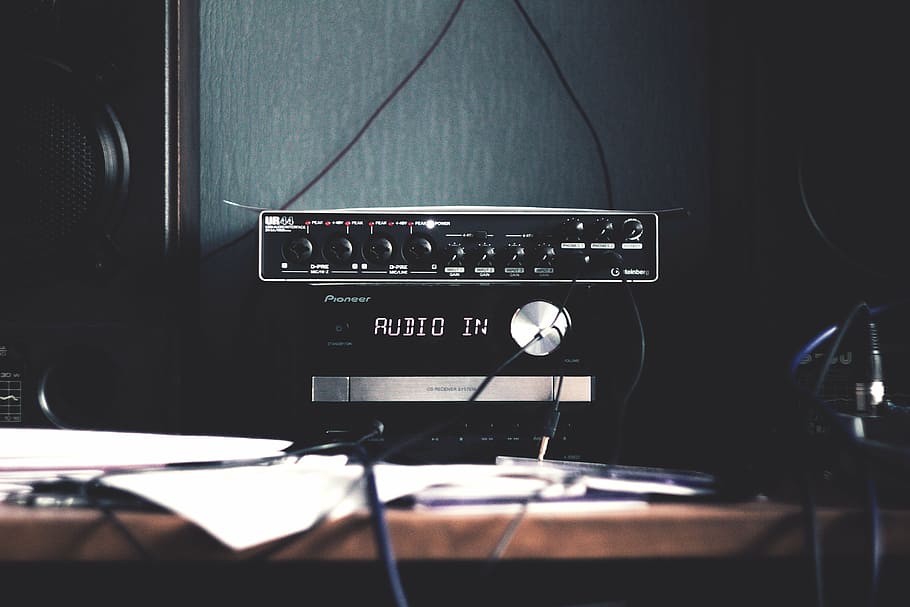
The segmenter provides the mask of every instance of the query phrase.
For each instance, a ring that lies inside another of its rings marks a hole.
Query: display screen
[[[426,338],[450,336],[473,337],[487,335],[489,327],[489,318],[465,316],[454,318],[449,318],[442,316],[397,316],[393,317],[379,316],[373,319],[373,335],[378,337],[401,338]]]

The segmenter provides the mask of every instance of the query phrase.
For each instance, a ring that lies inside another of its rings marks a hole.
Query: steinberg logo
[[[371,298],[371,296],[355,296],[339,297],[332,294],[328,294],[324,299],[324,303],[364,303],[368,302]]]

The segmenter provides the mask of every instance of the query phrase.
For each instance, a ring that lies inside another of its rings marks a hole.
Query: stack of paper
[[[217,461],[233,461],[280,456],[291,443],[281,440],[211,436],[154,434],[104,431],[70,430],[61,429],[1,428],[0,433],[0,497],[11,491],[27,488],[32,482],[63,477],[72,478],[89,478],[108,471],[163,466],[175,464]]]

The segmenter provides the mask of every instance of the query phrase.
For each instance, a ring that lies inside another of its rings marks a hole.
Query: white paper
[[[343,457],[310,455],[296,463],[290,462],[265,466],[247,466],[191,470],[173,469],[109,475],[101,479],[104,484],[131,492],[181,515],[192,521],[233,550],[241,550],[307,530],[319,521],[333,519],[367,509],[363,466],[345,463]],[[417,466],[381,464],[374,467],[379,499],[384,502],[415,494],[432,487],[448,487],[448,491],[496,496],[505,489],[511,497],[532,497],[553,479],[525,478],[522,483],[513,472],[492,465],[456,464]]]
[[[330,515],[335,506],[351,500],[358,504],[362,503],[361,477],[362,471],[359,466],[345,465],[345,456],[307,456],[297,463],[179,470],[174,469],[107,475],[100,480],[103,484],[131,492],[168,509],[195,523],[227,546],[240,550],[306,530],[323,518]]]
[[[0,433],[0,500],[15,492],[27,492],[33,484],[61,479],[87,480],[108,471],[216,461],[221,462],[253,460],[280,457],[291,443],[283,440],[197,435],[178,435],[41,428],[1,428]]]
[[[239,437],[163,434],[57,429],[1,428],[0,433],[0,470],[15,470],[109,468],[163,465],[168,464],[249,459],[280,455],[283,449],[291,445],[290,441]]]

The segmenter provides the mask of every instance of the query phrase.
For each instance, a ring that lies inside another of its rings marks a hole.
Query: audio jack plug
[[[856,410],[861,413],[870,413],[875,414],[884,400],[885,390],[882,356],[877,329],[877,324],[870,319],[867,323],[868,350],[864,365],[860,365],[860,375],[855,384]]]
[[[554,407],[548,415],[541,440],[537,460],[542,463],[546,453],[550,439],[554,437],[559,420],[560,413],[557,407]]]

